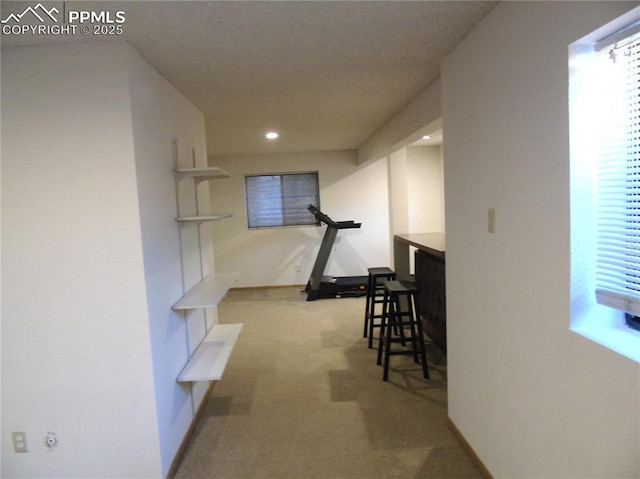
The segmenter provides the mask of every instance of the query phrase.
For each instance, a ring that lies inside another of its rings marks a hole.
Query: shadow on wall
[[[342,275],[349,276],[357,275],[362,276],[367,275],[367,270],[371,265],[366,262],[362,256],[354,246],[349,237],[363,234],[358,229],[349,231],[340,231],[334,243],[334,248],[327,264],[326,271],[343,271]],[[340,249],[340,261],[338,262],[334,253]],[[317,242],[318,249],[321,242]],[[321,231],[324,233],[324,229]]]
[[[317,243],[313,234],[306,234],[316,229],[304,228],[279,228],[275,229],[267,229],[255,230],[248,240],[238,243],[225,252],[224,256],[219,258],[216,265],[219,270],[223,271],[227,269],[227,265],[235,265],[241,263],[251,263],[254,276],[250,281],[246,282],[248,286],[264,285],[264,277],[277,279],[277,281],[287,284],[305,284],[309,275],[315,259],[314,252]],[[282,251],[289,251],[287,257],[282,260]],[[286,229],[285,234],[281,233]]]
[[[256,230],[249,240],[237,244],[227,251],[218,261],[216,267],[223,272],[228,264],[249,263],[254,265],[253,270],[255,274],[249,285],[265,285],[263,277],[275,278],[279,284],[306,284],[313,268],[322,240],[326,226],[317,227],[310,227],[280,228]],[[352,232],[340,232],[334,244],[332,252],[325,270],[338,271],[337,275],[365,275],[368,265],[350,241],[348,237],[362,233],[357,230]],[[336,250],[340,251],[340,259],[339,263],[334,259]],[[287,257],[282,261],[282,251],[289,251]]]

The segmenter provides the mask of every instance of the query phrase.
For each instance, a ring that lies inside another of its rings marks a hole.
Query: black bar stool
[[[378,366],[383,363],[383,380],[387,382],[389,371],[389,360],[391,355],[413,355],[415,363],[422,363],[423,378],[428,379],[429,377],[425,346],[421,321],[419,317],[418,289],[415,283],[407,281],[389,281],[384,283],[384,289],[383,308],[378,348],[377,361]],[[401,343],[402,349],[391,349],[392,343]],[[409,339],[404,334],[404,327],[409,327],[410,333]],[[393,333],[396,327],[399,333]]]
[[[376,304],[382,305],[384,296],[384,282],[396,279],[396,273],[391,269],[387,267],[373,267],[368,269],[368,278],[366,302],[364,321],[364,328],[363,337],[368,337],[368,347],[373,348],[373,332],[375,327],[380,327],[380,322],[376,323],[375,319],[382,319],[382,311],[376,313]]]

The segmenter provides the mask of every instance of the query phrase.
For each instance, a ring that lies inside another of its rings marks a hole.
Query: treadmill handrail
[[[327,215],[322,212],[313,205],[309,203],[308,209],[319,221],[323,222],[329,226],[337,229],[360,228],[362,223],[356,223],[352,220],[342,221],[335,222]]]

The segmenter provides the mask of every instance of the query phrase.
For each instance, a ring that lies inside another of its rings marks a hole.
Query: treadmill
[[[335,241],[338,231],[344,229],[361,228],[361,223],[356,223],[352,220],[335,222],[328,216],[310,204],[307,209],[320,221],[327,225],[321,245],[309,280],[305,288],[307,295],[307,302],[319,299],[349,297],[357,297],[365,295],[367,291],[368,276],[356,276],[342,277],[324,276],[324,271]]]

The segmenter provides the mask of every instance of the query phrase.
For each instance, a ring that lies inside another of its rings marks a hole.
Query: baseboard
[[[282,285],[260,286],[256,286],[234,287],[230,288],[230,291],[240,291],[255,290],[274,289],[291,288],[295,287],[304,290],[307,284],[292,284],[290,285]]]
[[[492,475],[488,469],[473,449],[464,436],[449,416],[446,420],[447,425],[451,430],[458,441],[461,445],[468,456],[477,468],[482,476],[486,479],[494,479]]]
[[[212,381],[192,420],[190,425],[175,455],[168,473],[167,474],[166,479],[174,479],[177,473],[178,468],[197,424],[203,413],[211,393],[217,381]]]

